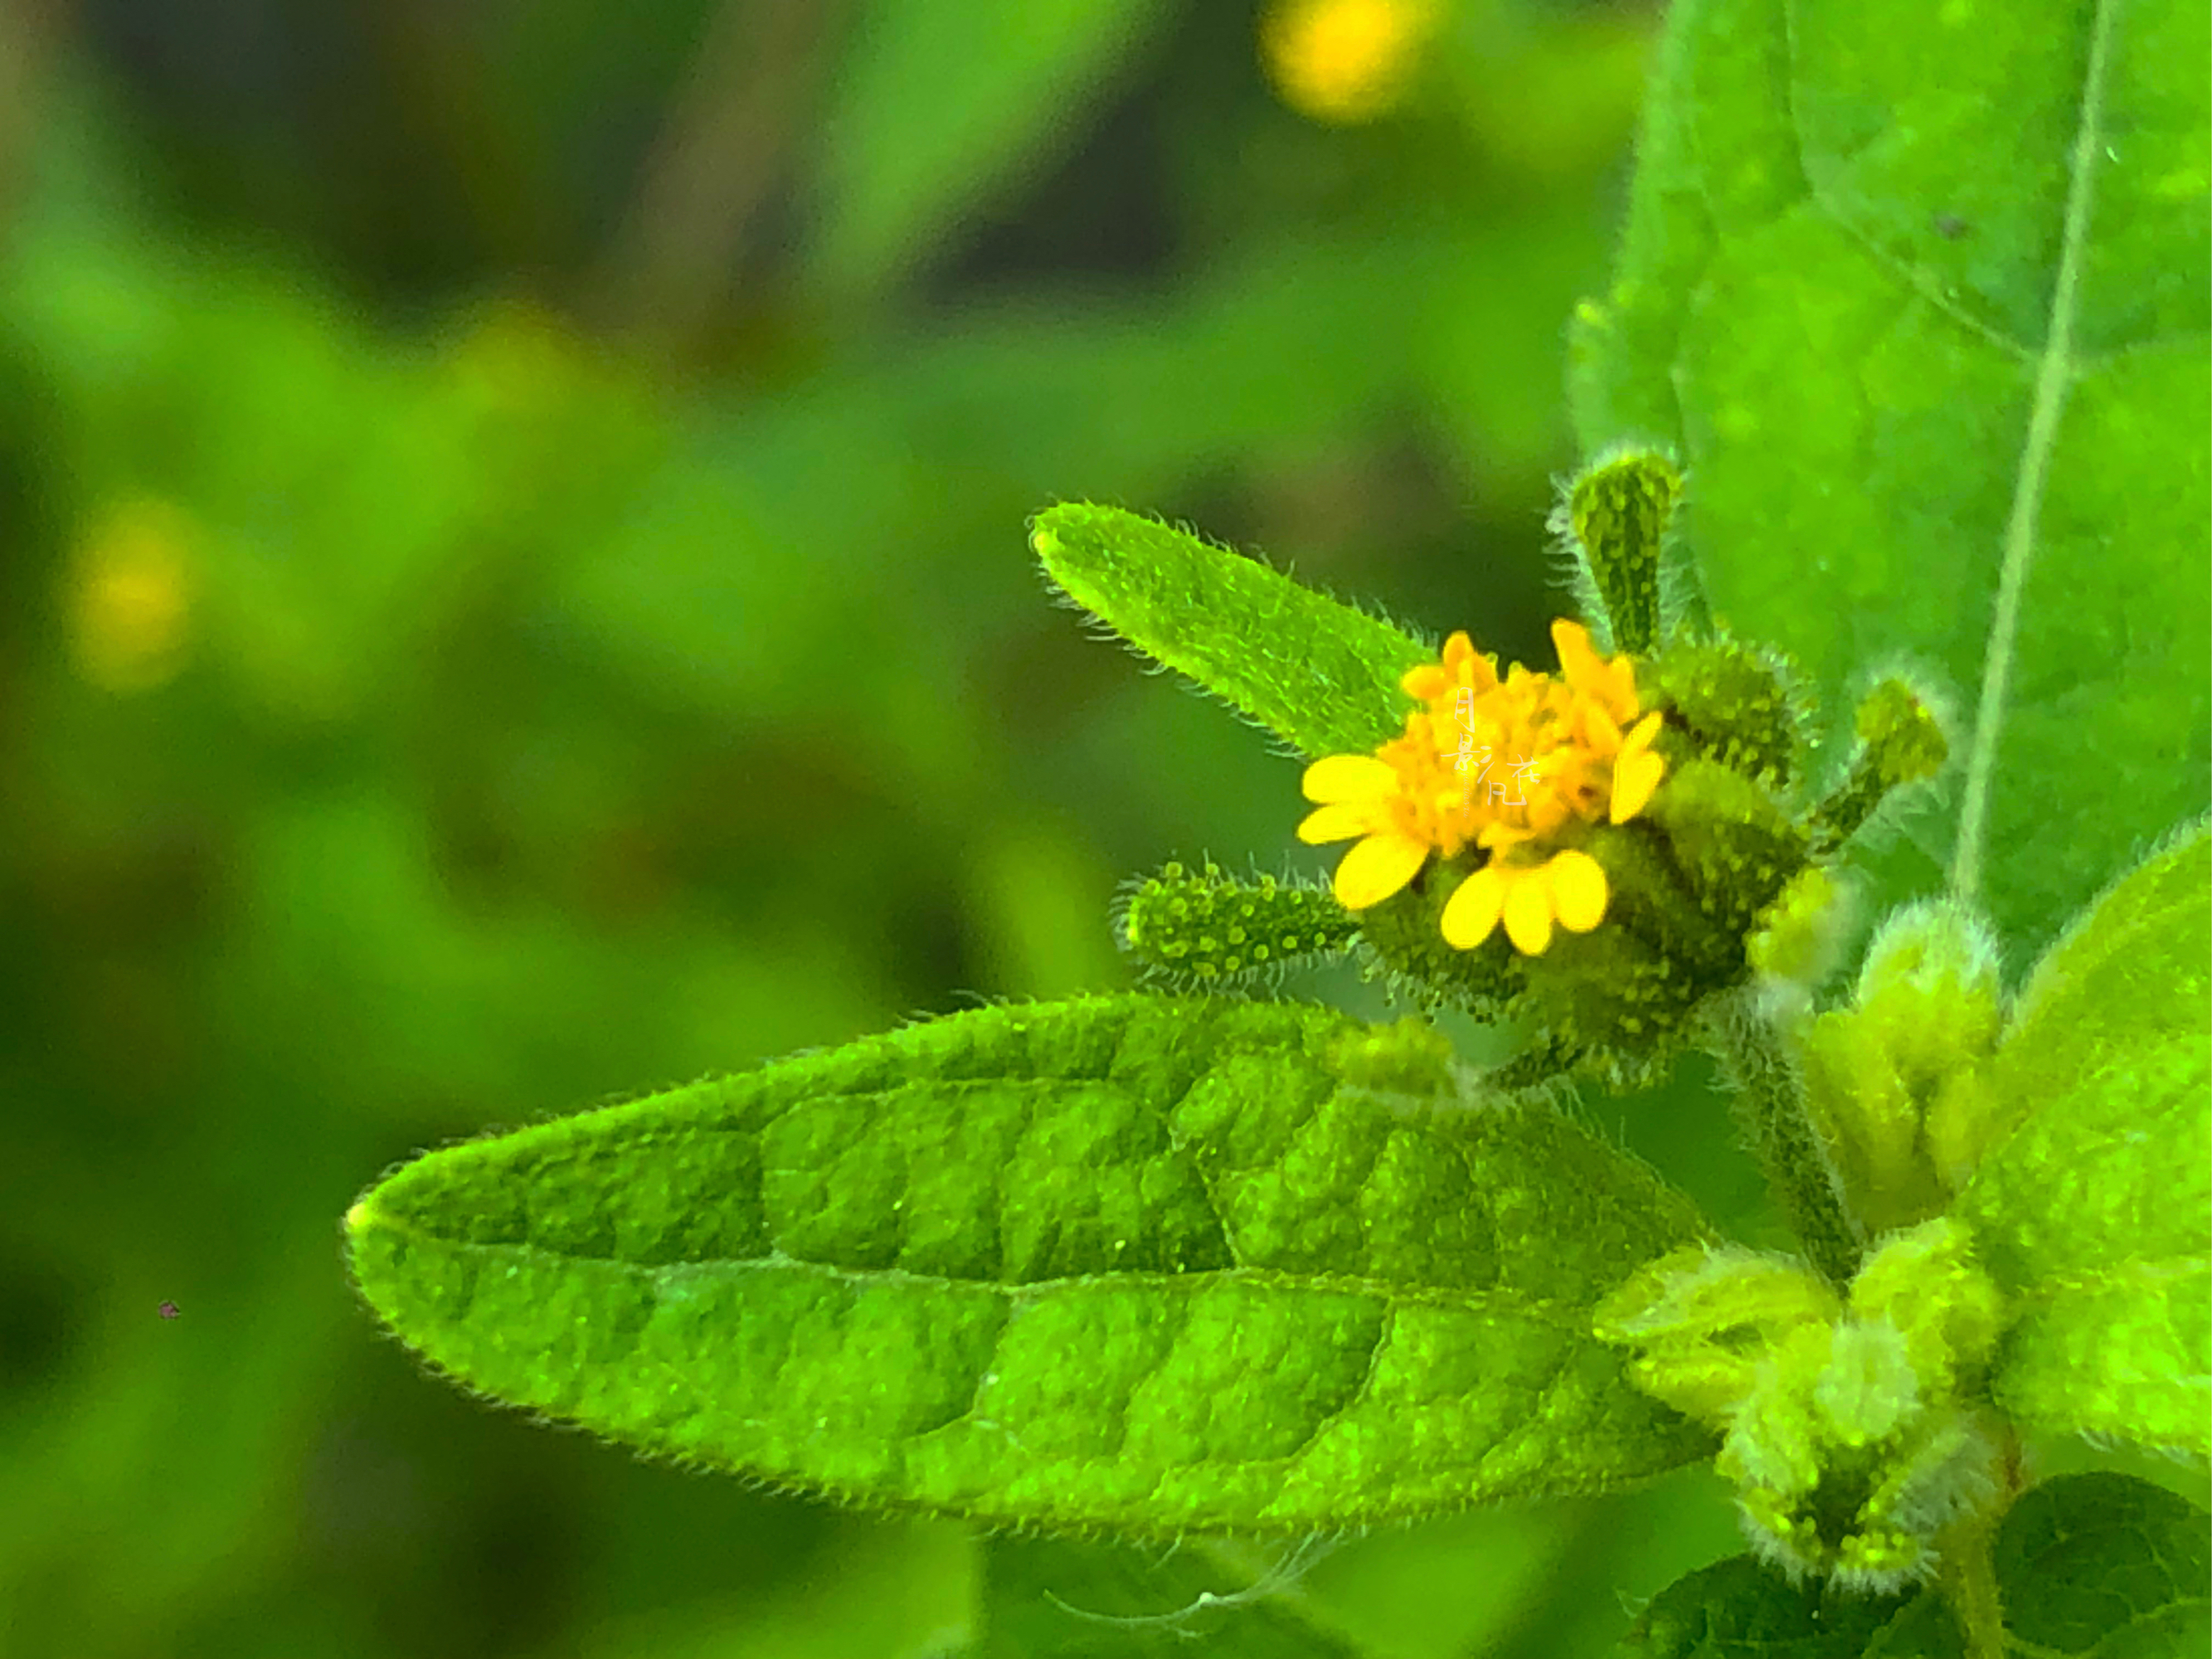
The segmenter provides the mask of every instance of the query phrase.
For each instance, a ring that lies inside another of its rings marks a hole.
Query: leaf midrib
[[[371,1224],[408,1237],[457,1250],[583,1267],[614,1268],[642,1275],[744,1270],[795,1272],[864,1286],[901,1285],[927,1291],[961,1288],[985,1291],[1019,1301],[1079,1285],[1111,1282],[1116,1286],[1201,1289],[1228,1281],[1275,1289],[1367,1297],[1395,1304],[1426,1305],[1467,1311],[1492,1306],[1525,1314],[1585,1334],[1589,1325],[1588,1306],[1579,1299],[1533,1294],[1506,1284],[1461,1287],[1340,1273],[1307,1273],[1277,1268],[1237,1266],[1184,1271],[1108,1269],[1015,1282],[920,1273],[900,1267],[866,1268],[802,1258],[777,1250],[750,1257],[720,1257],[645,1263],[613,1256],[586,1255],[520,1242],[475,1242],[459,1239],[380,1213]]]
[[[2063,221],[2060,261],[2008,525],[1969,756],[1951,879],[1952,890],[1964,900],[1977,897],[1991,785],[2024,586],[2034,545],[2042,495],[2073,367],[2072,336],[2093,197],[2094,159],[2101,141],[2104,86],[2117,0],[2097,0]]]

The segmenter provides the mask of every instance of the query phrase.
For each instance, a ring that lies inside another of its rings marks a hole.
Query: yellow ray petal
[[[1524,872],[1510,882],[1503,908],[1503,919],[1507,933],[1516,947],[1525,955],[1542,955],[1550,944],[1553,923],[1552,898],[1548,883],[1540,872]]]
[[[1302,790],[1308,799],[1328,805],[1388,795],[1396,788],[1397,774],[1388,763],[1370,755],[1346,755],[1328,756],[1309,765],[1302,779]]]
[[[1352,848],[1336,868],[1333,884],[1336,897],[1348,909],[1362,909],[1380,902],[1403,889],[1418,872],[1430,852],[1426,844],[1394,830],[1374,832]]]
[[[1337,803],[1319,807],[1299,823],[1297,832],[1300,840],[1310,846],[1368,835],[1376,828],[1378,814],[1368,803]]]
[[[1644,809],[1665,771],[1664,758],[1645,750],[1624,758],[1615,765],[1609,811],[1610,822],[1622,823]]]
[[[1457,949],[1471,949],[1481,944],[1497,926],[1505,895],[1504,884],[1495,869],[1486,866],[1464,880],[1444,907],[1440,921],[1441,932],[1447,943]]]
[[[1617,722],[1601,702],[1594,700],[1583,704],[1582,710],[1585,723],[1585,739],[1589,749],[1601,757],[1613,755],[1623,747],[1623,739]]]
[[[1608,896],[1607,878],[1602,867],[1589,855],[1570,848],[1555,854],[1548,866],[1552,905],[1560,925],[1576,933],[1587,933],[1597,926],[1605,914]]]

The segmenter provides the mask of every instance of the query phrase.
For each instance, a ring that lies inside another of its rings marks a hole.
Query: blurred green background
[[[1656,9],[1571,0],[1322,0],[1273,10],[1186,0],[652,0],[80,2],[0,6],[0,881],[9,943],[0,1053],[0,1654],[49,1658],[953,1655],[975,1634],[979,1545],[960,1527],[863,1517],[665,1468],[466,1399],[384,1340],[343,1279],[337,1218],[381,1170],[434,1144],[998,998],[1127,985],[1104,920],[1117,880],[1177,856],[1322,871],[1334,854],[1295,846],[1297,768],[1218,706],[1156,677],[1052,605],[1024,542],[1027,514],[1072,497],[1167,513],[1406,621],[1538,661],[1553,602],[1540,525],[1571,448],[1560,390],[1564,320],[1604,279]],[[1735,1547],[1719,1487],[1698,1472],[1632,1498],[1486,1513],[1346,1546],[1308,1581],[1317,1607],[1382,1656],[1598,1653],[1672,1577]],[[1758,1196],[1694,1071],[1668,1101],[1589,1106],[1756,1237]],[[1345,971],[1295,988],[1382,1012]]]

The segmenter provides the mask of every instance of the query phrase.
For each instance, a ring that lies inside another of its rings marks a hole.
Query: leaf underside
[[[1482,1094],[1435,1050],[1433,1032],[1372,1027],[1316,1006],[1124,995],[978,1010],[766,1067],[428,1154],[379,1184],[348,1217],[355,1272],[365,1297],[419,1355],[465,1385],[642,1449],[845,1500],[1068,1531],[1285,1534],[1444,1512],[1496,1497],[1620,1487],[1711,1452],[1703,1433],[1634,1390],[1590,1331],[1589,1306],[1641,1263],[1703,1231],[1689,1200],[1548,1107]]]

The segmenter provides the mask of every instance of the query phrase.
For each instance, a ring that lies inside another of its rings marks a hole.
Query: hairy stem
[[[2001,1601],[1992,1558],[1994,1525],[1987,1516],[1978,1516],[1955,1529],[1942,1546],[1942,1583],[1964,1639],[1966,1659],[2005,1659]]]
[[[1709,1022],[1708,1041],[1733,1096],[1735,1120],[1767,1179],[1769,1188],[1814,1267],[1841,1291],[1856,1273],[1864,1238],[1843,1205],[1830,1164],[1805,1109],[1802,1079],[1772,1019],[1741,994],[1725,1003]]]

